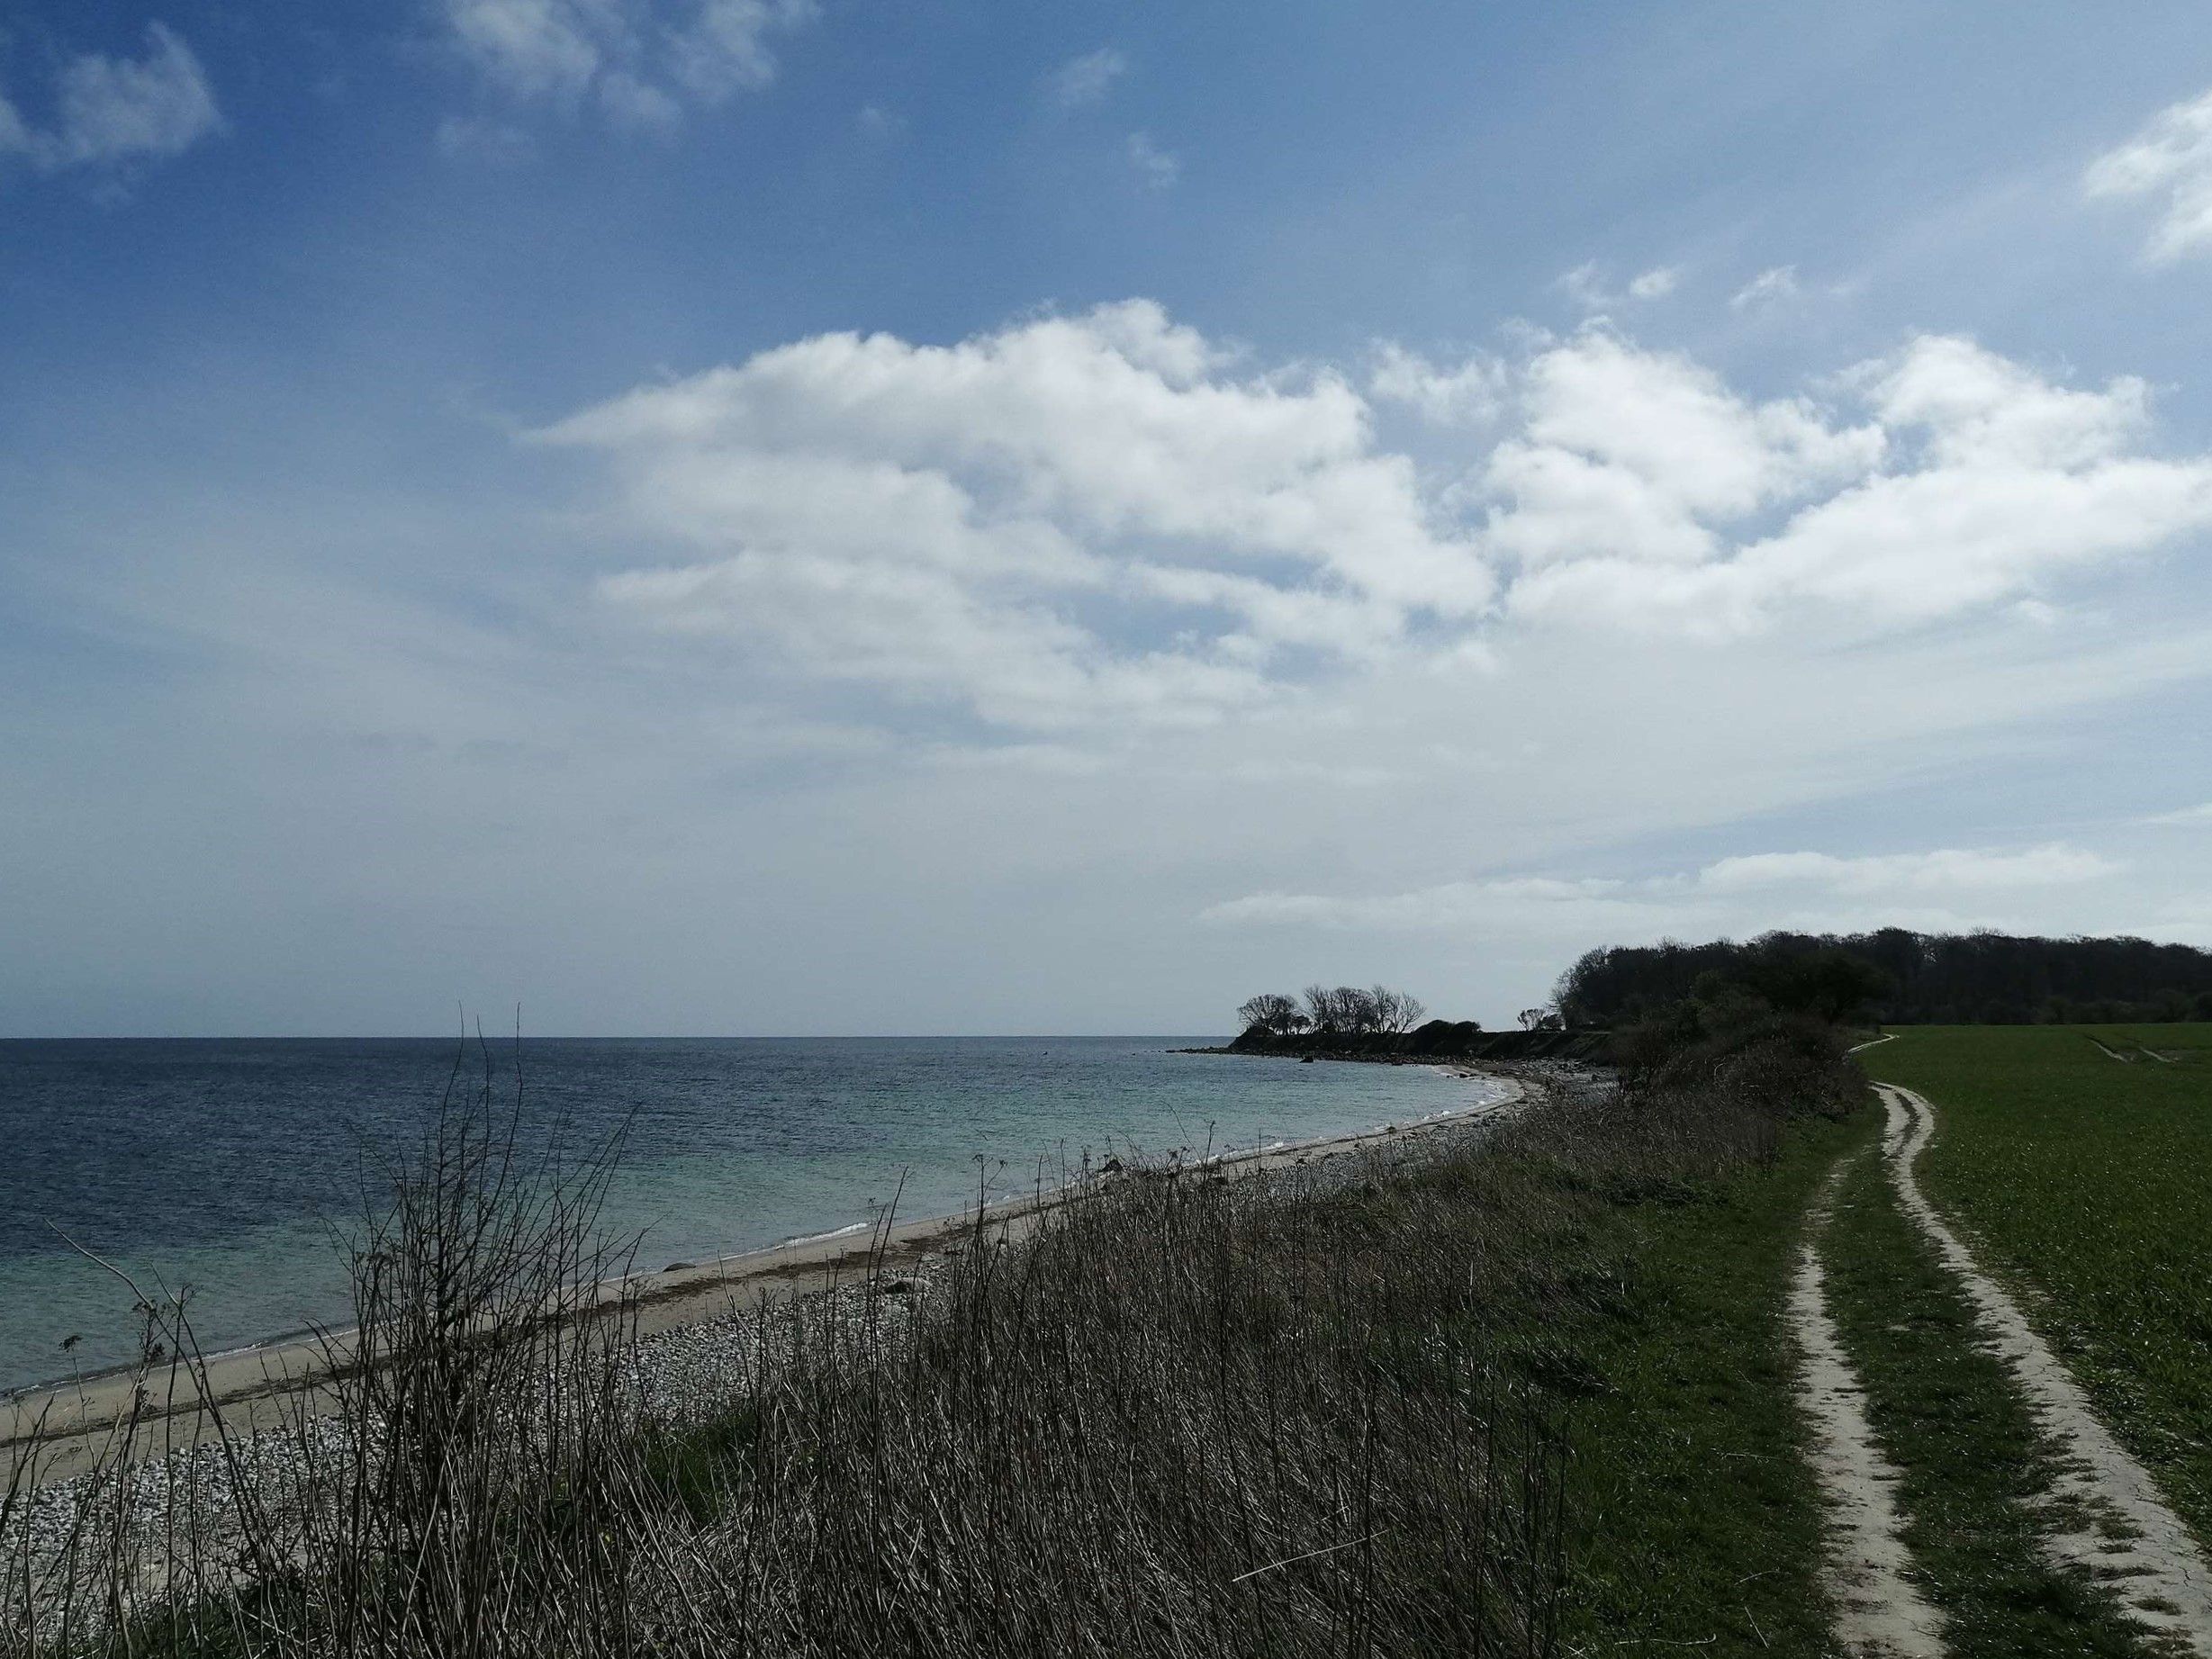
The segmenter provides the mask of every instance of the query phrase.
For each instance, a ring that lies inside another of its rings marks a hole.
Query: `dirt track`
[[[2212,1659],[2212,1566],[2183,1523],[2162,1500],[2149,1474],[2097,1418],[2079,1384],[2031,1327],[2015,1301],[1977,1266],[1971,1253],[1929,1203],[1917,1182],[1915,1165],[1935,1132],[1935,1110],[1924,1097],[1901,1086],[1876,1085],[1890,1117],[1884,1159],[1901,1206],[1931,1242],[1972,1301],[1992,1348],[2008,1366],[2041,1431],[2062,1451],[2063,1468],[2052,1497],[2049,1539],[2053,1554],[2108,1584],[2132,1616],[2186,1651]]]
[[[1941,1620],[1908,1576],[1910,1560],[1893,1493],[1899,1473],[1879,1448],[1866,1417],[1860,1384],[1828,1309],[1819,1246],[1837,1187],[1858,1159],[1840,1162],[1814,1204],[1789,1303],[1790,1325],[1802,1359],[1799,1395],[1813,1425],[1813,1461],[1828,1503],[1831,1545],[1828,1579],[1837,1607],[1836,1636],[1854,1655],[1897,1655],[1901,1659],[1937,1659],[1943,1653]]]

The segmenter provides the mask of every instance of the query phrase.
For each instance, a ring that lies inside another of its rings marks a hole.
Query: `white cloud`
[[[1770,268],[1760,273],[1730,298],[1729,304],[1732,310],[1747,311],[1784,303],[1800,296],[1801,290],[1795,266],[1783,266]]]
[[[1255,894],[1210,906],[1198,914],[1200,923],[1226,926],[1305,926],[1336,931],[1448,931],[1496,924],[1504,918],[1526,919],[1533,910],[1553,912],[1621,905],[1623,883],[1612,880],[1526,877],[1448,883],[1408,892],[1370,897],[1346,897],[1274,892]]]
[[[56,79],[52,123],[46,128],[32,127],[5,98],[0,98],[0,154],[21,153],[42,171],[117,166],[175,157],[221,128],[221,116],[203,69],[186,42],[162,23],[149,23],[143,56],[135,59],[85,53],[64,65]]]
[[[771,84],[778,69],[772,42],[816,19],[815,0],[442,0],[447,25],[456,46],[499,91],[518,101],[546,100],[573,110],[591,103],[615,125],[659,133],[673,128],[690,105],[711,105]]]
[[[1751,404],[1685,356],[1643,351],[1605,331],[1592,330],[1539,353],[1519,376],[1516,428],[1490,455],[1469,493],[1491,503],[1485,543],[1530,573],[1515,602],[1527,611],[1545,609],[1559,582],[1580,586],[1575,572],[1627,564],[1703,571],[1721,563],[1727,549],[1721,528],[1764,508],[1865,473],[1883,452],[1885,436],[1873,424],[1837,428],[1801,399]]]
[[[1649,302],[1668,296],[1678,287],[1681,273],[1680,266],[1656,266],[1633,276],[1621,292],[1609,288],[1602,266],[1593,259],[1563,273],[1555,284],[1585,311],[1594,313],[1615,309],[1630,302]]]
[[[1138,131],[1129,134],[1125,147],[1127,159],[1142,183],[1151,189],[1167,189],[1178,182],[1182,164],[1177,156],[1160,149],[1146,132]]]
[[[773,79],[779,67],[767,44],[772,35],[814,21],[818,12],[813,0],[704,0],[688,24],[670,34],[670,54],[678,82],[699,98],[713,103],[734,93],[763,88]]]
[[[2070,390],[1966,339],[1926,335],[1841,378],[1866,418],[1853,425],[1800,398],[1754,405],[1685,357],[1641,351],[1599,329],[1540,353],[1523,376],[1521,432],[1503,442],[1459,494],[1487,508],[1485,546],[1521,566],[1509,601],[1521,616],[1719,635],[1755,630],[1810,609],[1868,627],[1905,626],[2030,597],[2055,574],[2159,548],[2212,524],[2212,458],[2162,459],[2134,451],[2149,423],[2144,384],[2124,376],[2099,391]]]
[[[2212,826],[2212,801],[2195,806],[2151,816],[2138,821],[2144,825],[2168,826]]]
[[[1644,349],[1603,328],[1538,344],[1525,359],[1441,365],[1396,345],[1378,347],[1363,392],[1326,365],[1250,368],[1149,301],[1018,323],[946,347],[842,333],[807,339],[587,410],[544,433],[546,441],[604,452],[619,468],[633,551],[601,590],[612,611],[678,634],[742,639],[789,677],[863,683],[1013,729],[1206,718],[1396,659],[1452,676],[1488,665],[1516,631],[1729,639],[1781,632],[1836,645],[1982,613],[1993,626],[2055,637],[2066,618],[2039,593],[2060,575],[2151,551],[2212,522],[2212,460],[2143,455],[2151,416],[2140,381],[2077,391],[1963,339],[1927,336],[1831,382],[1847,413],[1796,396],[1754,401],[1685,355]],[[1421,464],[1377,439],[1376,405],[1406,405],[1468,448],[1465,464]]]
[[[2123,867],[2090,852],[2056,843],[2022,850],[1946,849],[1914,853],[1840,856],[1811,852],[1762,853],[1725,858],[1691,872],[1633,880],[1525,876],[1449,882],[1396,893],[1360,896],[1262,892],[1211,905],[1198,913],[1200,922],[1221,926],[1282,926],[1385,933],[1483,930],[1554,932],[1565,928],[1740,931],[1741,917],[1775,915],[1774,906],[1816,900],[1868,906],[1837,913],[1846,926],[1882,921],[1903,903],[1928,915],[1928,906],[2102,880],[2121,874]]]
[[[1557,285],[1580,304],[1590,310],[1602,310],[1611,302],[1602,284],[1600,268],[1596,261],[1588,261],[1566,272],[1557,279]]]
[[[2096,159],[2084,174],[2083,189],[2092,198],[2152,198],[2159,201],[2162,214],[2144,251],[2153,263],[2168,263],[2191,254],[2212,251],[2212,92],[2192,101],[2177,104],[2162,113],[2128,142]]]
[[[1503,410],[1510,379],[1506,366],[1495,357],[1475,354],[1456,366],[1446,366],[1392,341],[1378,342],[1367,388],[1371,398],[1410,407],[1430,421],[1441,426],[1478,425],[1496,418]]]
[[[573,0],[447,0],[447,22],[458,43],[488,76],[517,95],[580,95],[599,70],[603,57],[600,36],[618,21],[618,13],[595,28],[594,13],[604,10],[574,4]]]
[[[1048,102],[1062,111],[1072,111],[1102,103],[1114,85],[1128,72],[1129,63],[1124,53],[1110,46],[1075,57],[1057,68],[1043,79],[1043,91]]]
[[[1703,868],[1696,877],[1700,888],[1727,893],[1776,887],[1808,887],[1846,896],[1946,894],[2037,888],[2099,879],[2120,873],[2120,866],[2095,853],[2056,843],[2024,850],[1943,849],[1925,852],[1843,857],[1812,852],[1755,854],[1726,858]]]
[[[887,336],[822,336],[584,411],[545,433],[546,441],[607,451],[627,468],[630,509],[641,527],[683,551],[676,563],[614,575],[602,591],[614,608],[668,629],[747,639],[802,675],[874,682],[906,697],[957,704],[1005,726],[1053,727],[1106,720],[1203,720],[1255,698],[1308,660],[1362,661],[1401,647],[1416,616],[1472,619],[1490,602],[1491,577],[1471,549],[1433,529],[1410,462],[1375,448],[1363,400],[1338,376],[1234,378],[1224,353],[1147,302],[1130,302],[1075,317],[1038,319],[946,347],[917,347]]]

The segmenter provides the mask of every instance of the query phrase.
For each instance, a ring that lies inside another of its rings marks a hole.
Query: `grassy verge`
[[[2212,1026],[2173,1025],[2134,1028],[1911,1028],[1860,1057],[1871,1074],[1919,1089],[1937,1106],[1940,1132],[1919,1165],[1924,1187],[1967,1231],[1988,1267],[2021,1292],[2027,1316],[2073,1371],[2115,1433],[2153,1472],[2165,1498],[2212,1547],[2212,1067],[2204,1058]],[[2145,1058],[2119,1065],[2087,1040],[2092,1032],[2118,1049],[2138,1041],[2190,1057],[2171,1065]]]
[[[1897,1496],[1924,1594],[1946,1617],[1946,1649],[1960,1659],[2135,1654],[2141,1651],[2109,1598],[2093,1588],[2083,1574],[2054,1568],[2039,1553],[2036,1501],[2047,1492],[2054,1465],[2003,1364],[1980,1344],[1973,1308],[1918,1230],[1899,1209],[1881,1161],[1860,1158],[1844,1181],[1822,1246],[1831,1311],[1859,1375],[1870,1424],[1901,1476]]]
[[[1783,1336],[1783,1308],[1810,1200],[1841,1150],[1872,1141],[1875,1114],[1863,1110],[1846,1123],[1809,1119],[1792,1128],[1774,1161],[1612,1213],[1630,1267],[1602,1314],[1566,1322],[1556,1338],[1603,1387],[1574,1412],[1572,1645],[1593,1652],[1626,1641],[1732,1652],[1825,1653],[1829,1615],[1820,1581],[1821,1516],[1818,1487],[1804,1453],[1805,1426],[1794,1398],[1792,1360]]]

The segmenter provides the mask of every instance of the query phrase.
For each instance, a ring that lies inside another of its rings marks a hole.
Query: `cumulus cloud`
[[[736,95],[765,87],[778,73],[772,41],[815,20],[815,0],[443,0],[445,23],[455,44],[495,88],[516,101],[547,101],[572,109],[593,105],[613,124],[638,130],[666,131],[679,122],[687,107],[718,104]]]
[[[1053,726],[1103,719],[1205,720],[1314,661],[1365,658],[1396,648],[1419,618],[1473,619],[1491,600],[1490,575],[1471,548],[1436,531],[1408,460],[1377,449],[1362,398],[1337,374],[1238,378],[1225,353],[1146,302],[1020,323],[945,348],[879,336],[820,336],[669,385],[645,388],[561,422],[543,440],[606,452],[627,470],[629,504],[642,524],[689,552],[678,564],[614,574],[601,590],[610,605],[667,629],[745,638],[807,673],[874,682],[914,697],[952,700],[1006,726]]]
[[[1072,111],[1102,103],[1115,84],[1125,75],[1130,66],[1124,54],[1110,46],[1072,58],[1043,77],[1043,91],[1047,102],[1061,111]]]
[[[2097,158],[2084,174],[2083,189],[2092,198],[2147,198],[2157,203],[2161,213],[2144,250],[2153,263],[2169,263],[2186,256],[2212,251],[2212,92],[2174,106],[2160,113],[2129,141]]]
[[[2212,458],[2162,459],[2135,451],[2148,422],[2146,387],[2128,377],[2095,391],[2070,389],[1963,338],[1925,336],[1841,377],[1856,417],[1841,417],[1803,398],[1752,403],[1686,357],[1642,350],[1594,329],[1539,354],[1522,378],[1523,433],[1504,442],[1460,493],[1487,505],[1486,547],[1520,564],[1510,602],[1520,615],[1720,635],[1751,631],[1809,609],[1868,627],[1910,625],[2027,597],[2056,573],[2155,549],[2212,524]]]
[[[149,23],[142,55],[133,58],[84,53],[63,65],[54,84],[52,121],[44,126],[32,125],[4,97],[0,97],[0,154],[19,153],[41,171],[114,167],[175,157],[222,127],[221,113],[202,67],[185,41],[160,23]]]
[[[1201,911],[1199,920],[1220,926],[1299,926],[1337,931],[1415,932],[1493,928],[1549,930],[1580,924],[1630,930],[1641,926],[1727,929],[1731,904],[1747,899],[1763,907],[1791,901],[1868,902],[1867,917],[1887,915],[1880,906],[1944,904],[2090,882],[2119,875],[2123,867],[2093,852],[2058,843],[2023,849],[1946,849],[1909,853],[1841,856],[1814,852],[1773,852],[1727,857],[1693,871],[1636,880],[1520,877],[1449,882],[1404,892],[1356,896],[1264,892],[1217,903]]]
[[[1441,365],[1395,342],[1378,342],[1368,383],[1368,395],[1377,401],[1407,406],[1430,421],[1441,426],[1478,425],[1496,418],[1503,410],[1509,384],[1509,374],[1504,365],[1493,356],[1473,355],[1456,365]]]
[[[751,659],[799,678],[855,681],[1015,729],[1203,721],[1388,661],[1474,671],[1521,632],[1739,638],[1776,632],[1838,645],[1948,618],[2064,620],[2042,592],[2062,575],[2153,550],[2212,523],[2212,458],[2153,455],[2147,390],[2133,378],[2074,389],[1960,338],[1926,336],[1826,382],[1834,406],[1803,396],[1751,399],[1687,355],[1643,348],[1604,327],[1535,343],[1521,358],[1439,363],[1398,345],[1377,347],[1361,383],[1325,365],[1258,365],[1142,300],[1031,319],[943,347],[880,335],[826,334],[609,401],[547,428],[542,442],[603,455],[617,473],[629,555],[600,589],[612,614],[682,636],[745,641]],[[1431,426],[1422,462],[1380,439],[1377,412],[1406,407]]]
[[[1713,373],[1680,354],[1644,351],[1603,330],[1590,330],[1536,355],[1518,376],[1515,429],[1486,459],[1469,493],[1490,503],[1485,544],[1525,573],[1515,602],[1526,611],[1547,609],[1556,591],[1585,588],[1591,572],[1625,566],[1707,572],[1726,563],[1723,527],[1767,507],[1864,473],[1880,459],[1886,439],[1878,425],[1833,426],[1804,399],[1754,403],[1735,393]]]

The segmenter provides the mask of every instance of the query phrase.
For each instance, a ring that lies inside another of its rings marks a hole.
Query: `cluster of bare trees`
[[[1421,1021],[1427,1009],[1418,997],[1381,986],[1364,988],[1351,986],[1326,987],[1316,985],[1306,988],[1302,999],[1271,992],[1249,998],[1237,1011],[1242,1030],[1260,1029],[1278,1036],[1306,1032],[1347,1035],[1404,1033]]]

